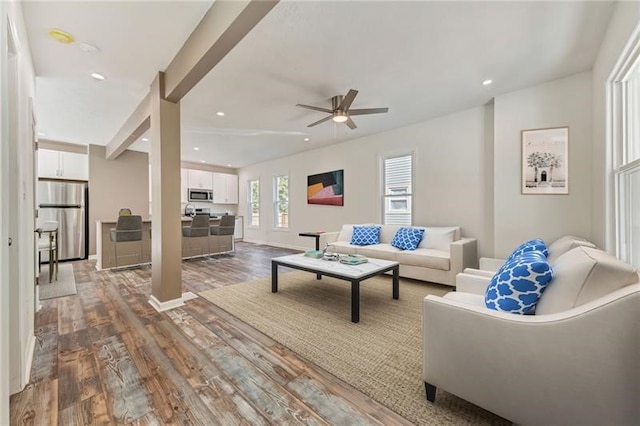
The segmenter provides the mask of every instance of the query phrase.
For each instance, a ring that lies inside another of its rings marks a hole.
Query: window
[[[405,155],[403,156],[391,157],[383,159],[383,224],[389,224],[412,225],[412,155]]]
[[[640,40],[623,63],[631,64],[619,70],[616,80],[613,84],[613,104],[611,120],[614,127],[614,171],[616,191],[615,205],[616,211],[616,243],[617,255],[623,260],[640,268]]]
[[[289,224],[289,176],[274,176],[274,228],[288,228]]]
[[[249,219],[248,226],[259,227],[260,206],[259,203],[260,195],[260,191],[259,180],[258,179],[254,180],[250,180],[248,183],[248,215]]]

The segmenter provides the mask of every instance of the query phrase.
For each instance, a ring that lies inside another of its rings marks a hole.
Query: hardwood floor
[[[115,272],[95,270],[93,260],[73,263],[78,295],[42,301],[43,306],[36,316],[36,346],[30,383],[21,393],[11,396],[11,424],[52,425],[124,424],[145,425],[173,424],[220,425],[317,424],[348,425],[411,424],[404,419],[232,316],[201,298],[188,301],[186,306],[160,314],[147,303],[150,292],[150,267]],[[271,271],[270,259],[293,251],[266,246],[238,243],[235,255],[183,262],[183,291],[197,292],[270,275]]]

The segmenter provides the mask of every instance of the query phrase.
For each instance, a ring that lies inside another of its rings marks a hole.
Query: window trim
[[[386,161],[397,158],[406,157],[410,157],[411,161],[411,171],[410,176],[411,180],[409,189],[406,194],[402,194],[407,196],[408,211],[410,222],[408,226],[413,226],[414,218],[415,218],[414,209],[415,181],[416,159],[416,150],[402,151],[388,153],[379,157],[380,169],[379,181],[380,199],[380,224],[386,224],[386,215],[391,198],[397,198],[399,194],[386,194]]]
[[[288,181],[288,185],[290,182],[290,178],[289,174],[279,174],[273,176],[273,211],[272,230],[277,231],[288,231],[290,228],[290,189],[287,184],[287,217],[287,226],[278,226],[279,208],[280,204],[278,194],[278,178],[286,177]]]
[[[247,218],[248,216],[247,225],[247,229],[259,229],[260,227],[261,209],[260,204],[261,190],[260,179],[259,177],[255,179],[249,179],[247,182]],[[258,224],[256,225],[253,224],[253,206],[254,202],[252,200],[252,183],[257,181],[258,191],[258,200],[256,201],[258,206]]]

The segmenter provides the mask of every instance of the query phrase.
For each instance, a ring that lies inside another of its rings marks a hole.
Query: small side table
[[[315,239],[315,250],[319,250],[319,244],[320,236],[325,233],[322,231],[318,231],[316,232],[303,232],[298,234],[299,236],[308,237],[314,237]]]

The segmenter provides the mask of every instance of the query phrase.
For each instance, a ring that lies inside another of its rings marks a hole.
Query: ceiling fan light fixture
[[[332,118],[334,122],[339,123],[343,123],[347,121],[349,117],[348,116],[347,114],[340,112],[336,112]]]

